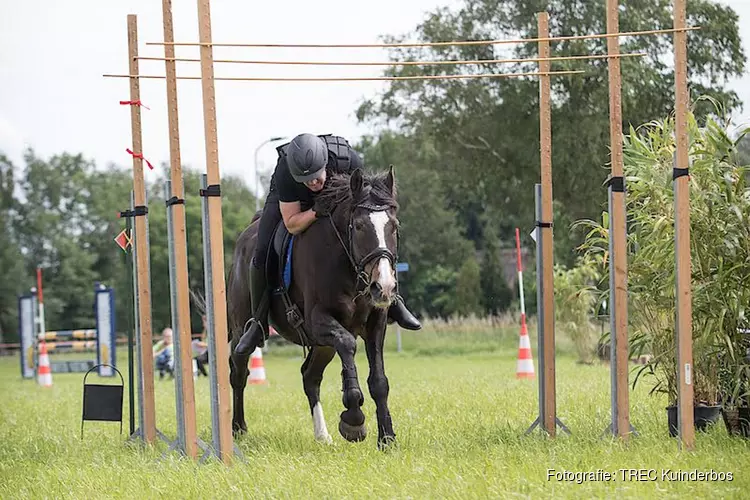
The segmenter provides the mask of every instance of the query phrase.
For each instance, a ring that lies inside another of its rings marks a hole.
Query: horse
[[[329,215],[318,219],[303,232],[294,236],[291,245],[291,283],[285,288],[280,267],[284,265],[286,253],[270,247],[267,269],[268,282],[274,291],[270,294],[269,322],[281,336],[308,351],[301,368],[302,384],[309,403],[315,441],[331,444],[332,439],[327,429],[320,400],[320,386],[325,369],[337,353],[342,365],[343,410],[338,427],[341,436],[351,442],[361,442],[366,436],[365,416],[361,409],[364,399],[358,380],[355,359],[358,335],[364,342],[369,366],[368,387],[376,406],[379,450],[396,442],[388,404],[389,382],[384,369],[383,348],[388,318],[388,307],[397,292],[395,267],[398,241],[398,208],[393,166],[385,173],[364,174],[359,168],[348,174],[330,174],[323,190],[315,195],[315,207],[330,211]],[[248,431],[244,415],[244,392],[248,376],[248,355],[237,355],[234,350],[252,313],[250,306],[249,272],[257,237],[259,218],[258,214],[237,239],[227,283],[228,324],[231,350],[230,363],[230,379],[233,392],[233,433],[237,436]],[[287,233],[282,220],[277,230]],[[295,322],[294,310],[300,314]]]

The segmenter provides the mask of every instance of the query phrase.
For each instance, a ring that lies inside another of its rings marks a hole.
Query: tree
[[[455,210],[472,240],[477,236],[470,229],[483,211],[499,214],[499,235],[510,240],[514,226],[530,227],[534,219],[533,184],[539,181],[538,83],[535,79],[490,78],[465,80],[403,80],[390,82],[380,95],[363,103],[356,113],[361,122],[381,127],[392,126],[412,142],[428,140],[445,167],[439,171],[447,206]],[[603,183],[609,173],[609,112],[607,60],[603,59],[584,62],[558,62],[551,65],[553,70],[586,68],[586,75],[553,78],[553,195],[569,220],[594,217],[606,204],[606,190]],[[437,9],[409,35],[384,37],[391,43],[408,39],[428,42],[450,40],[532,38],[537,36],[536,13],[546,9],[551,15],[551,36],[606,32],[605,2],[572,2],[565,0],[465,0],[455,13],[446,8]],[[737,15],[730,8],[705,0],[693,0],[688,5],[688,24],[702,27],[688,34],[690,81],[693,96],[708,95],[723,101],[729,110],[740,104],[736,93],[726,89],[726,80],[743,73],[746,59],[740,41]],[[642,123],[671,112],[674,104],[672,37],[668,35],[621,38],[621,52],[643,52],[647,56],[622,59],[623,90],[622,103],[624,125]],[[442,46],[430,48],[400,48],[392,50],[392,61],[490,59],[508,57],[536,57],[536,44],[522,44],[512,51],[505,46]],[[623,0],[620,12],[621,32],[672,28],[671,0]],[[394,66],[385,73],[394,76],[486,73],[536,71],[536,65],[524,63],[501,65],[482,63],[474,65],[454,65]],[[562,41],[554,44],[553,55],[606,54],[606,39]],[[583,239],[580,233],[555,257],[571,264],[575,256],[571,249]],[[699,116],[710,112],[708,105],[695,109]]]
[[[15,298],[23,291],[23,285],[27,278],[23,264],[23,257],[14,228],[13,222],[16,216],[16,205],[13,193],[15,189],[14,166],[10,160],[4,155],[0,153],[0,232],[3,236],[0,240],[0,273],[3,277],[0,281],[0,343],[17,340],[18,326],[17,317],[18,305]]]
[[[480,277],[480,267],[475,257],[471,256],[464,261],[457,275],[456,282],[456,312],[462,316],[480,316],[482,313],[482,301]]]
[[[490,315],[497,315],[508,308],[512,302],[513,298],[512,293],[506,282],[502,263],[500,257],[500,247],[497,234],[494,223],[490,222],[485,226],[484,237],[484,246],[481,270],[481,278],[482,304],[486,313]]]

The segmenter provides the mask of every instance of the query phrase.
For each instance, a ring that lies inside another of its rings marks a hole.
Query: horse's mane
[[[363,173],[363,186],[360,194],[355,201],[350,185],[351,174],[337,173],[329,176],[326,180],[325,187],[316,196],[316,201],[325,205],[335,207],[344,206],[348,208],[354,204],[358,204],[367,201],[375,205],[388,206],[398,209],[399,205],[396,199],[396,188],[394,183],[393,193],[391,193],[387,183],[388,173]]]

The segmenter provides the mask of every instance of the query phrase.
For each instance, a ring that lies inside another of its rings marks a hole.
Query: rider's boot
[[[423,327],[418,320],[408,309],[404,303],[403,298],[399,295],[397,295],[395,300],[391,304],[388,311],[389,318],[395,321],[403,328],[410,330],[419,330]]]
[[[262,265],[258,267],[252,265],[250,272],[251,298],[253,316],[246,324],[246,328],[243,334],[234,350],[235,354],[242,355],[249,355],[254,351],[256,347],[262,347],[268,335],[268,324],[269,300],[265,277],[265,271]]]

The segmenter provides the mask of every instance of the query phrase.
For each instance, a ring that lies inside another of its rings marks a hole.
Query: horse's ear
[[[388,189],[391,194],[391,195],[395,195],[395,183],[394,166],[391,164],[389,168],[389,172],[386,179],[386,184]]]
[[[352,173],[350,179],[350,188],[353,194],[358,194],[362,189],[364,181],[361,169],[357,167]]]

